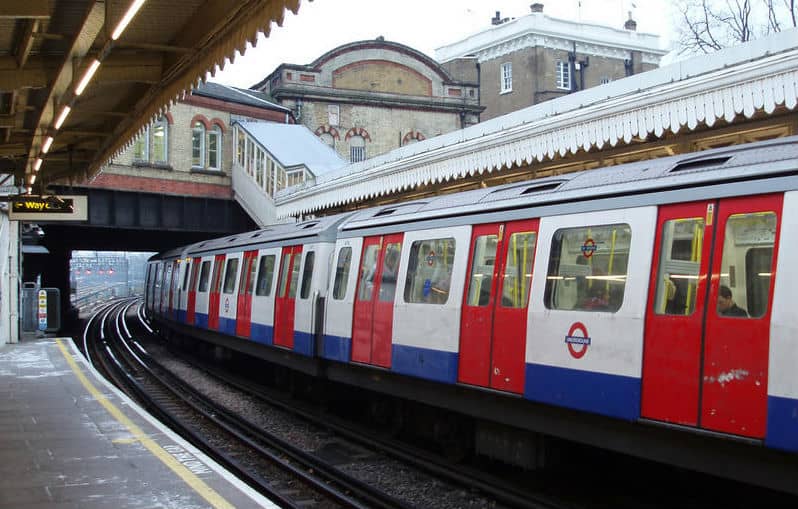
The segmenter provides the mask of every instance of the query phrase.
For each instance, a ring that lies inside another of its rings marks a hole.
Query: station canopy
[[[81,183],[97,173],[104,164],[127,146],[144,127],[166,111],[169,105],[187,93],[210,72],[214,72],[262,32],[268,35],[273,22],[280,24],[287,9],[297,12],[301,0],[1,0],[0,5],[0,180],[11,174],[16,175],[16,184],[32,188],[34,193],[41,193],[49,183],[57,182]]]

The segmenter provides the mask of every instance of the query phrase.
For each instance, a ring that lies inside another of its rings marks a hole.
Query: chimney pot
[[[628,19],[624,24],[624,28],[631,31],[636,31],[636,27],[637,25],[636,21],[633,20],[631,11],[630,10]]]
[[[541,13],[543,12],[544,4],[540,3],[534,3],[530,5],[531,12],[536,13]]]

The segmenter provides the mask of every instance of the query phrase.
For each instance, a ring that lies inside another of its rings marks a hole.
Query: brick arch
[[[226,128],[225,124],[221,119],[217,118],[214,118],[210,120],[210,124],[218,126],[224,135],[226,132]]]
[[[402,140],[402,146],[412,140],[421,141],[425,140],[425,136],[419,131],[410,130],[408,133],[406,133]]]
[[[363,128],[357,127],[353,127],[346,133],[345,137],[345,141],[348,141],[351,137],[356,136],[360,136],[364,138],[364,140],[371,142],[372,141],[368,132]]]
[[[168,112],[164,113],[163,117],[167,119],[168,126],[169,125],[174,125],[174,121],[173,117],[171,113],[167,111]]]
[[[320,137],[323,134],[330,134],[334,140],[340,140],[340,134],[336,128],[329,126],[323,125],[316,129],[315,134]]]
[[[198,122],[202,123],[206,130],[209,130],[211,126],[211,122],[204,115],[200,114],[196,114],[191,120],[190,123],[190,127],[193,128],[193,125],[197,122]]]

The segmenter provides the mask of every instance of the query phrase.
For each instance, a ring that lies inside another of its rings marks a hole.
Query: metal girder
[[[0,18],[19,18],[46,19],[50,17],[49,0],[3,0],[0,4]]]

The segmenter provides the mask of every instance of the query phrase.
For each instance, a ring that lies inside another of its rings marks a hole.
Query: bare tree
[[[796,0],[680,0],[676,4],[679,12],[678,29],[681,52],[707,53],[776,32],[797,26]]]

